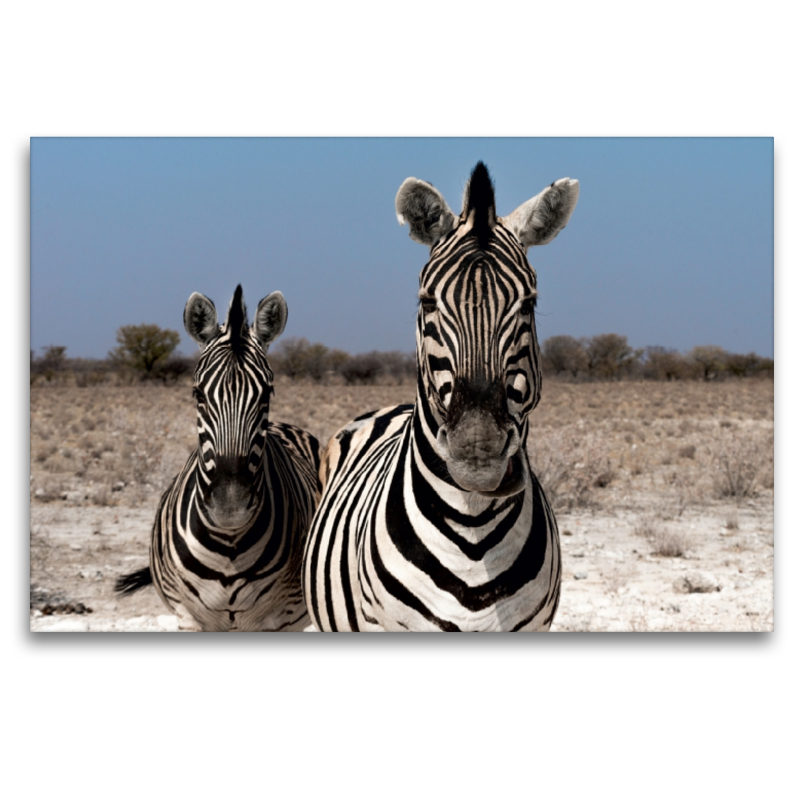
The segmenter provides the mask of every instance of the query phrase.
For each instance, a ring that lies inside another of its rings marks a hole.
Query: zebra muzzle
[[[246,459],[219,459],[206,499],[206,508],[214,524],[221,528],[232,530],[244,527],[252,518],[258,507],[254,493],[253,475],[248,468]]]
[[[451,431],[444,425],[439,428],[436,443],[436,450],[445,463],[452,478],[463,490],[495,496],[503,496],[521,491],[524,478],[521,458],[519,454],[520,436],[513,425],[503,431],[492,419],[480,414],[466,414]]]

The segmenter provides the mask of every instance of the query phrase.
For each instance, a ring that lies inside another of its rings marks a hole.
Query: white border
[[[794,566],[798,549],[784,498],[794,475],[789,456],[797,439],[791,358],[797,330],[789,305],[797,282],[798,154],[796,29],[782,3],[766,2],[753,9],[698,2],[646,7],[638,3],[570,4],[554,7],[414,2],[378,7],[368,3],[305,4],[277,9],[265,4],[151,3],[41,2],[4,11],[2,209],[3,277],[11,318],[14,388],[5,394],[5,432],[14,446],[3,462],[3,484],[12,501],[11,525],[5,530],[3,598],[8,620],[4,642],[7,756],[12,787],[24,778],[36,796],[77,784],[87,796],[239,791],[329,793],[340,784],[367,794],[540,792],[545,788],[669,797],[680,788],[739,796],[751,789],[778,796],[797,709]],[[757,636],[569,637],[517,640],[387,639],[378,643],[310,637],[287,644],[148,638],[33,638],[23,620],[27,560],[26,393],[23,357],[29,327],[28,168],[30,135],[287,135],[775,135],[777,388],[776,633]]]

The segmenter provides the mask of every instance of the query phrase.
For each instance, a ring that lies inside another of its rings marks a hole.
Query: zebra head
[[[484,163],[478,162],[467,185],[462,211],[458,217],[450,210],[442,195],[429,183],[410,177],[401,185],[395,201],[399,222],[409,222],[411,239],[430,246],[430,259],[421,272],[417,329],[418,394],[434,450],[445,463],[450,476],[461,489],[496,497],[514,494],[524,489],[527,461],[520,452],[527,438],[527,417],[539,401],[541,378],[534,314],[537,293],[536,274],[525,257],[528,246],[549,243],[567,223],[578,200],[579,182],[565,178],[552,184],[504,218],[496,217],[493,185]]]
[[[187,332],[199,344],[202,351],[194,375],[194,396],[196,400],[199,439],[198,466],[201,507],[213,527],[230,530],[240,529],[250,523],[260,509],[264,477],[262,459],[266,442],[269,406],[273,377],[266,356],[268,346],[284,329],[288,315],[286,302],[281,292],[274,292],[259,302],[253,325],[249,327],[240,284],[232,299],[225,325],[218,326],[216,308],[211,300],[199,293],[191,294],[184,311],[184,324]]]

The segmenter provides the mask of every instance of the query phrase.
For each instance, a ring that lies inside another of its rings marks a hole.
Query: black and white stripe
[[[392,407],[361,416],[334,435],[323,454],[320,476],[324,491],[306,545],[302,580],[312,622],[322,631],[411,630],[484,631],[548,630],[558,606],[561,570],[558,531],[552,509],[529,463],[526,450],[529,414],[540,398],[541,375],[533,312],[536,299],[536,276],[525,255],[528,245],[548,243],[566,224],[578,199],[578,181],[560,180],[504,218],[496,217],[493,186],[483,163],[478,164],[469,181],[461,215],[456,217],[433,186],[410,177],[401,187],[396,200],[399,220],[410,223],[412,238],[431,247],[430,259],[421,273],[417,327],[417,397],[414,405]]]
[[[225,326],[218,326],[212,301],[195,292],[189,300],[184,313],[185,328],[203,349],[194,376],[199,446],[161,499],[151,536],[150,566],[117,581],[117,590],[127,594],[152,581],[165,604],[178,615],[181,627],[207,630],[298,631],[310,624],[301,588],[302,551],[316,504],[320,445],[312,435],[291,425],[267,421],[273,377],[266,358],[267,345],[283,331],[287,315],[286,302],[278,291],[260,302],[252,328],[248,324],[241,286],[236,289]]]

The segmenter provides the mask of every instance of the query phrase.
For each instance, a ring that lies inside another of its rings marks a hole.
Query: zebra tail
[[[130,595],[147,586],[153,584],[152,574],[149,566],[122,576],[116,580],[114,587],[115,592],[124,596]]]

